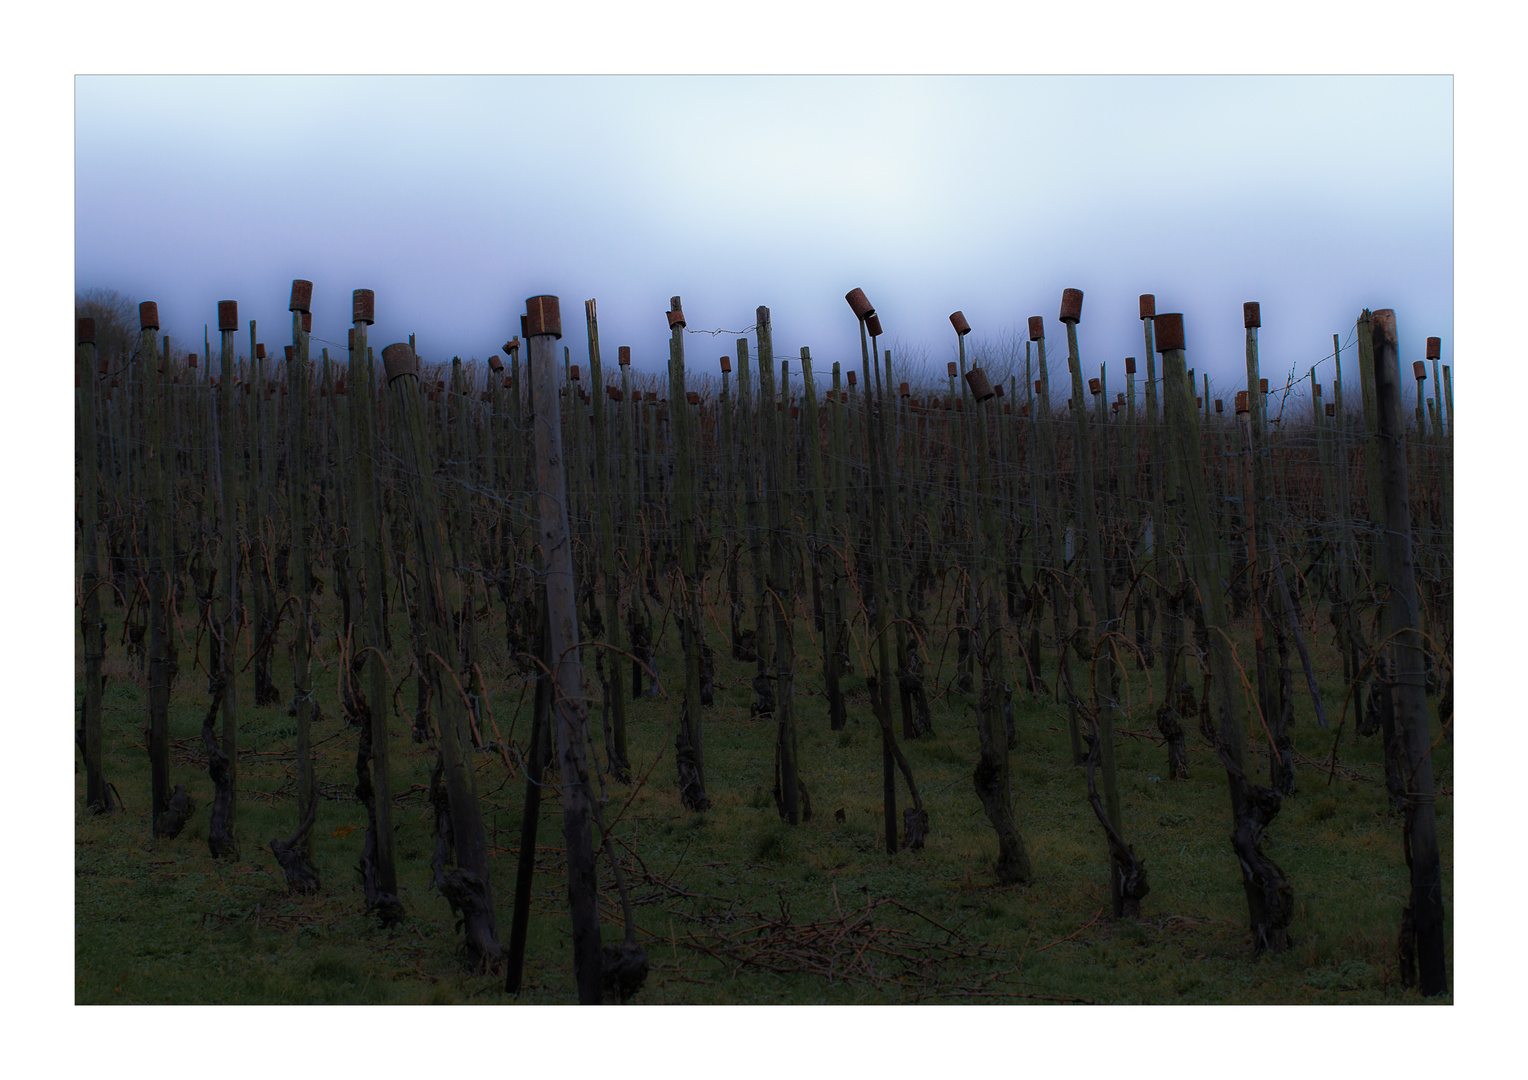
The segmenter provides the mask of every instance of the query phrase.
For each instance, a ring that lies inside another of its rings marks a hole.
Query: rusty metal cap
[[[1042,381],[1037,379],[1034,383],[1034,390],[1036,394],[1042,393]]]
[[[1223,400],[1217,397],[1214,402],[1215,410],[1216,413],[1223,413]]]
[[[1061,322],[1079,323],[1081,318],[1083,298],[1083,293],[1080,289],[1068,288],[1063,291],[1059,318]]]
[[[1139,299],[1139,318],[1142,320],[1155,318],[1155,299],[1154,294],[1140,294]]]
[[[700,394],[696,391],[687,391],[686,398],[689,404],[694,405],[698,405],[700,402]]]
[[[109,362],[107,357],[103,354],[98,359],[98,373],[105,376],[109,371]]]
[[[1132,375],[1136,373],[1136,357],[1126,357],[1124,362],[1126,373]]]
[[[947,375],[952,378],[956,376],[958,371],[957,363],[953,361],[947,362]]]
[[[958,310],[949,315],[949,319],[953,327],[959,336],[965,336],[971,332],[971,328],[962,311]]]
[[[974,367],[966,374],[966,380],[973,397],[978,402],[984,402],[992,398],[995,394],[994,389],[982,368]]]
[[[1426,365],[1424,361],[1418,360],[1413,363],[1414,376],[1418,382],[1425,380],[1426,376]]]
[[[1245,302],[1243,306],[1244,310],[1244,328],[1260,328],[1260,302]]]
[[[301,279],[294,279],[292,283],[289,302],[289,312],[310,312],[312,288],[312,282]]]
[[[503,377],[503,385],[506,390],[510,390],[513,389],[513,378],[507,375]]]
[[[1312,389],[1314,398],[1321,398],[1323,393],[1321,383],[1313,383]]]
[[[1326,416],[1331,417],[1335,417],[1335,403],[1331,402],[1325,403],[1324,411]]]
[[[291,345],[287,345],[283,347],[286,361],[290,362],[294,360],[295,346]]]
[[[672,309],[666,313],[668,325],[671,330],[675,328],[682,328],[686,325],[684,316],[681,309]]]
[[[218,302],[218,325],[220,332],[229,331],[236,331],[238,327],[238,306],[236,300],[224,300]]]
[[[996,397],[1002,398],[1005,394],[1004,385],[1000,382],[994,386]]]
[[[382,355],[384,363],[385,375],[390,383],[405,375],[419,376],[419,362],[413,350],[405,341],[389,345],[383,349]]]
[[[569,378],[574,381],[580,381],[580,366],[577,364],[571,364],[569,370]]]
[[[1376,342],[1391,347],[1397,347],[1397,335],[1394,309],[1381,309],[1371,312],[1371,326]]]
[[[1440,359],[1441,355],[1441,339],[1438,337],[1428,337],[1426,345],[1426,355],[1427,359]]]
[[[1029,337],[1031,341],[1043,340],[1044,336],[1043,316],[1037,316],[1028,317],[1028,325]]]
[[[1238,415],[1249,412],[1248,395],[1246,391],[1236,391],[1235,400],[1235,410]]]
[[[630,346],[624,345],[618,347],[618,366],[630,366],[631,362],[631,351]]]
[[[719,358],[720,368],[721,372],[725,374],[732,372],[731,360],[729,356],[724,355]]]
[[[1089,393],[1097,395],[1102,392],[1101,382],[1097,377],[1088,379]]]
[[[1259,378],[1259,390],[1261,393],[1266,395],[1268,392],[1268,380],[1265,378]]]
[[[1160,353],[1185,349],[1182,313],[1167,313],[1154,316],[1155,342],[1156,351]]]
[[[883,332],[879,317],[877,313],[873,312],[865,318],[866,331],[870,336],[875,337],[881,336]]]
[[[849,370],[847,373],[848,386],[855,386],[857,382],[857,373],[853,370]]]
[[[513,356],[520,347],[520,337],[516,336],[503,344],[500,349],[507,355]],[[522,315],[522,325],[524,321],[524,317]]]
[[[255,352],[256,359],[263,359],[267,356],[265,345],[262,343],[256,343]]]
[[[158,330],[160,326],[158,311],[156,302],[148,301],[139,304],[140,326],[141,330]]]
[[[907,381],[900,382],[899,391],[899,397],[906,398],[910,397],[910,385]]]
[[[864,319],[875,313],[874,309],[862,289],[857,287],[853,289],[844,296],[857,318]]]
[[[310,312],[301,312],[301,324],[302,332],[306,334],[311,333],[312,325],[312,316]]]
[[[562,335],[560,316],[559,298],[550,294],[531,297],[526,300],[527,311],[525,316],[524,331],[526,336],[550,335],[560,339]]]
[[[800,407],[796,405],[792,405],[790,409],[790,419],[799,419],[800,413]]]
[[[620,389],[612,385],[607,385],[606,388],[607,397],[612,401],[619,402],[623,400],[623,394]]]
[[[372,289],[358,289],[353,291],[352,298],[352,321],[356,323],[374,324],[375,297]]]
[[[76,345],[88,344],[95,345],[95,322],[93,318],[80,316],[77,320],[76,333]]]
[[[496,353],[489,356],[487,361],[491,371],[497,373],[503,371],[503,362]]]
[[[964,399],[962,398],[955,398],[953,402],[953,407],[955,411],[963,411]]]
[[[190,368],[196,368],[198,365],[198,356],[195,352],[187,354],[187,366]]]

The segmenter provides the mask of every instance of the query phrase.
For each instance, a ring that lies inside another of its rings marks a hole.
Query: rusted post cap
[[[865,318],[866,329],[868,334],[873,337],[878,337],[882,335],[882,327],[877,313],[873,312]]]
[[[1139,299],[1139,317],[1141,320],[1152,319],[1155,317],[1155,299],[1154,294],[1140,294]]]
[[[1331,402],[1325,403],[1324,411],[1326,416],[1331,417],[1335,417],[1335,403]]]
[[[311,333],[312,323],[312,316],[310,312],[301,312],[301,326],[303,333],[307,334]]]
[[[996,396],[1002,398],[1005,393],[1003,384],[1001,383],[996,384],[994,388]]]
[[[1102,389],[1099,378],[1090,378],[1088,384],[1090,393],[1096,396],[1101,393]]]
[[[1394,309],[1381,309],[1371,312],[1371,328],[1377,342],[1393,348],[1397,346],[1397,336]]]
[[[576,364],[571,364],[569,371],[569,378],[573,381],[580,381],[580,366]]]
[[[1083,291],[1072,288],[1063,290],[1059,319],[1065,323],[1080,323],[1083,299]]]
[[[1438,337],[1428,337],[1426,345],[1426,355],[1427,359],[1440,359],[1441,355],[1441,339]]]
[[[1418,382],[1425,380],[1426,376],[1426,365],[1423,360],[1414,361],[1413,368],[1414,376]]]
[[[499,357],[497,353],[490,355],[488,359],[489,366],[492,372],[497,373],[503,371],[503,362]]]
[[[503,383],[505,389],[508,390],[513,389],[513,379],[509,376],[504,376]]]
[[[966,381],[975,400],[979,402],[984,402],[992,398],[995,392],[988,378],[982,368],[974,367],[966,374]]]
[[[95,344],[95,322],[93,318],[82,317],[77,319],[76,336],[76,345]]]
[[[619,402],[623,400],[623,395],[620,389],[611,385],[607,385],[606,388],[607,397],[612,401]]]
[[[724,355],[719,358],[720,370],[724,375],[732,371],[731,361],[729,356]]]
[[[1125,364],[1125,370],[1127,374],[1132,375],[1136,373],[1136,361],[1135,357],[1126,357],[1124,362]]]
[[[700,394],[696,391],[687,391],[686,398],[689,404],[694,405],[698,405],[700,401]]]
[[[158,330],[160,326],[157,306],[156,302],[148,301],[139,304],[140,326],[141,330]]]
[[[1043,316],[1037,316],[1028,317],[1028,322],[1029,340],[1034,341],[1044,340]]]
[[[301,279],[294,279],[291,288],[289,304],[289,311],[306,313],[310,311],[312,288],[312,282]]]
[[[910,385],[907,381],[900,382],[899,391],[899,396],[903,398],[910,398]]]
[[[668,325],[671,330],[677,328],[684,328],[686,324],[682,310],[674,309],[666,313]]]
[[[1037,379],[1034,383],[1034,390],[1036,394],[1042,393],[1042,381]]]
[[[876,312],[861,288],[854,288],[844,296],[857,318],[864,320]]]
[[[256,359],[264,359],[267,355],[264,343],[256,343],[255,352]]]
[[[947,362],[947,373],[948,377],[952,378],[956,376],[958,371],[957,363],[953,361]]]
[[[1214,402],[1216,414],[1223,413],[1223,399],[1217,398]]]
[[[1265,378],[1259,378],[1259,392],[1263,394],[1268,394],[1268,380]]]
[[[957,310],[950,315],[949,319],[958,336],[965,336],[971,332],[971,328],[963,314],[963,311]]]
[[[1245,302],[1243,306],[1244,310],[1244,327],[1248,329],[1260,327],[1260,302]]]
[[[109,361],[105,355],[101,355],[98,360],[98,373],[105,376],[109,371]]]
[[[963,411],[964,398],[956,398],[953,403],[953,407],[955,411]]]
[[[1321,383],[1313,383],[1312,389],[1314,398],[1321,398],[1323,394]]]
[[[220,332],[233,331],[238,330],[238,306],[236,300],[224,300],[218,302],[218,325]]]
[[[369,289],[358,289],[353,291],[352,300],[352,322],[357,323],[374,324],[375,320],[374,316],[375,302],[374,291]]]
[[[1030,406],[1026,403],[1020,407],[1020,411],[1019,416],[1027,418],[1030,414]]]
[[[1154,316],[1155,342],[1156,351],[1160,353],[1184,349],[1183,319],[1181,313],[1168,313]]]
[[[857,382],[857,373],[853,370],[849,370],[847,373],[848,386],[855,386]]]
[[[286,345],[284,348],[285,360],[291,362],[294,360],[295,346],[291,345]]]
[[[1235,410],[1238,415],[1249,413],[1248,396],[1246,391],[1237,391],[1235,397]]]
[[[849,399],[848,391],[844,390],[839,392],[839,401],[843,404],[847,404]]]
[[[195,353],[187,353],[187,366],[190,368],[196,368],[198,365],[198,355]]]
[[[520,347],[520,338],[516,336],[503,344],[500,349],[507,355],[513,356]],[[522,325],[524,321],[524,317],[522,315]]]
[[[1203,400],[1202,396],[1200,397],[1196,397],[1196,408],[1203,408]]]
[[[796,405],[792,405],[790,409],[790,419],[794,420],[799,419],[800,413],[800,407]]]
[[[390,383],[405,375],[412,375],[417,379],[419,375],[419,367],[418,360],[411,347],[406,343],[401,342],[392,344],[383,349],[382,355],[386,377]]]
[[[550,335],[559,339],[562,337],[559,298],[551,295],[539,295],[527,299],[524,332],[526,336]]]
[[[1121,405],[1125,404],[1125,394],[1122,392],[1118,392],[1116,399],[1116,403]]]
[[[631,351],[630,346],[624,345],[618,347],[618,366],[630,366],[631,362]]]

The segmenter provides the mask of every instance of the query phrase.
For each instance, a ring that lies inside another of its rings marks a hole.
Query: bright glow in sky
[[[760,303],[770,306],[777,356],[810,346],[818,369],[859,359],[857,327],[843,293],[862,286],[880,313],[891,346],[942,364],[955,348],[948,313],[963,309],[978,343],[1022,331],[1027,315],[1044,314],[1055,360],[1061,290],[1085,290],[1080,342],[1085,369],[1142,352],[1136,296],[1154,292],[1158,311],[1184,312],[1189,361],[1226,388],[1244,375],[1242,301],[1262,303],[1262,372],[1277,382],[1327,355],[1364,306],[1396,309],[1403,361],[1422,357],[1425,336],[1440,335],[1449,361],[1453,334],[1453,81],[1447,77],[184,77],[79,77],[76,81],[76,288],[105,287],[158,302],[166,333],[196,349],[220,299],[234,298],[272,346],[286,341],[290,279],[314,281],[314,335],[343,343],[353,288],[376,290],[379,345],[416,333],[425,360],[485,357],[517,330],[526,296],[559,294],[574,360],[585,350],[580,301],[598,298],[603,349],[630,343],[638,367],[657,371],[667,363],[667,298],[681,294],[690,330],[748,328]],[[688,337],[689,366],[709,374],[735,335]]]

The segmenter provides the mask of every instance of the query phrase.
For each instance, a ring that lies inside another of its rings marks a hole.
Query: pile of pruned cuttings
[[[815,922],[797,922],[782,891],[777,916],[729,905],[723,910],[700,911],[678,898],[666,910],[686,927],[669,939],[673,944],[731,965],[733,975],[750,968],[785,975],[814,975],[830,981],[866,987],[898,986],[907,991],[935,993],[957,989],[940,979],[954,961],[991,961],[998,955],[991,948],[974,943],[895,899],[867,899],[863,907]],[[894,926],[875,917],[882,908],[895,909],[927,923],[929,928],[915,931]]]

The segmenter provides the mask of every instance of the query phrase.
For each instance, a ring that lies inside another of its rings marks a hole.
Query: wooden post
[[[559,298],[544,294],[527,299],[527,335],[535,408],[535,434],[540,543],[543,551],[549,646],[552,660],[556,748],[561,778],[570,909],[572,915],[575,976],[581,1004],[597,1004],[601,1001],[603,964],[592,836],[592,798],[587,757],[587,708],[578,649],[577,597],[573,569],[561,432],[555,342],[561,335]]]
[[[220,352],[220,372],[218,412],[221,483],[221,547],[218,574],[220,597],[218,632],[220,636],[218,680],[222,690],[222,751],[227,759],[226,854],[237,852],[238,709],[236,647],[240,624],[236,603],[239,535],[238,524],[240,473],[235,411],[235,354],[234,337],[238,328],[237,301],[219,302]]]
[[[176,836],[183,824],[171,810],[168,714],[170,687],[168,634],[170,593],[170,565],[173,541],[168,528],[169,510],[167,497],[163,419],[166,376],[158,371],[158,314],[155,302],[140,304],[140,341],[137,362],[143,419],[146,508],[149,526],[148,667],[148,751],[151,769],[151,806],[153,834],[157,837]]]
[[[98,476],[100,447],[94,386],[98,380],[94,319],[82,318],[77,321],[76,370],[79,399],[81,497],[80,511],[82,572],[80,586],[82,599],[81,622],[84,650],[84,690],[81,721],[82,745],[86,774],[85,807],[100,814],[118,808],[103,771],[102,722],[103,709],[101,668],[105,650],[105,625],[101,618],[98,546],[99,512]]]
[[[1261,837],[1278,810],[1282,799],[1278,792],[1250,783],[1242,764],[1244,743],[1240,684],[1232,659],[1222,580],[1205,486],[1202,448],[1196,427],[1193,384],[1187,378],[1181,314],[1155,316],[1156,346],[1163,356],[1165,398],[1172,453],[1184,462],[1183,495],[1188,557],[1204,613],[1215,706],[1217,755],[1228,773],[1234,827],[1231,844],[1241,867],[1255,949],[1278,952],[1289,948],[1288,924],[1293,913],[1293,893],[1281,870],[1261,851]]]
[[[419,383],[419,363],[411,347],[397,342],[382,351],[391,393],[394,397],[401,454],[414,526],[417,566],[418,650],[428,697],[434,701],[438,728],[438,768],[445,787],[457,868],[447,871],[437,866],[437,884],[462,919],[469,961],[475,966],[492,966],[500,957],[487,844],[471,764],[472,746],[463,693],[454,676],[459,667],[456,636],[452,631],[453,598],[447,593],[454,578],[447,562],[443,517],[437,496]]]
[[[1444,920],[1440,862],[1436,832],[1430,732],[1426,708],[1424,662],[1413,554],[1405,447],[1405,430],[1394,312],[1387,308],[1373,313],[1372,324],[1379,474],[1386,511],[1384,545],[1390,589],[1389,615],[1395,719],[1405,743],[1408,772],[1404,810],[1407,819],[1402,840],[1410,846],[1406,856],[1411,868],[1411,900],[1403,916],[1403,937],[1409,920],[1414,926],[1421,992],[1428,997],[1448,991],[1444,946]],[[1402,983],[1409,974],[1403,960]]]
[[[293,347],[287,351],[287,378],[290,400],[289,413],[288,490],[290,510],[290,587],[297,601],[294,606],[296,627],[292,649],[292,674],[297,733],[296,737],[298,822],[306,822],[310,808],[316,808],[316,792],[311,749],[312,683],[309,667],[313,619],[312,608],[313,595],[309,560],[307,395],[308,391],[309,339],[302,326],[302,313],[307,309],[312,283],[294,279],[289,307],[292,317]],[[307,829],[302,846],[310,863],[315,850],[314,829]]]

